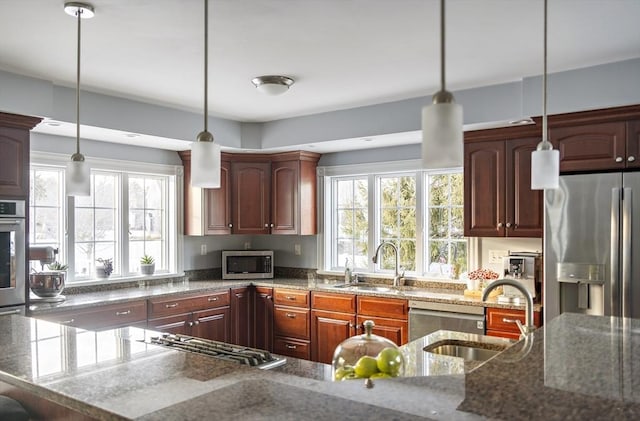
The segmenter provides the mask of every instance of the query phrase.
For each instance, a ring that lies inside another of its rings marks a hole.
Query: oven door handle
[[[20,309],[16,309],[14,310],[7,311],[3,312],[0,312],[0,316],[10,315],[15,314],[20,314],[21,312],[21,310]]]
[[[0,225],[19,225],[22,221],[23,220],[13,219],[0,219]]]

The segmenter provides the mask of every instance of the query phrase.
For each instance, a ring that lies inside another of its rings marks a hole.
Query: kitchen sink
[[[352,284],[351,289],[355,290],[381,292],[397,292],[399,291],[390,287],[377,286],[373,285],[353,285]]]
[[[500,344],[479,342],[451,339],[446,339],[426,346],[423,350],[432,354],[443,355],[461,358],[467,361],[485,361],[489,359],[508,348],[512,344]]]

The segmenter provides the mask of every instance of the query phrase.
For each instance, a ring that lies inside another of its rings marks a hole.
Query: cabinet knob
[[[267,224],[266,222],[264,225],[265,228],[268,228],[269,226],[268,222]]]
[[[231,224],[230,222],[228,225],[229,228],[232,228],[233,226],[232,222]]]
[[[506,228],[509,228],[513,225],[509,222],[506,223]]]
[[[500,228],[504,225],[503,224],[502,222],[498,222],[497,226]]]
[[[190,327],[193,327],[194,326],[194,322],[190,321],[186,324]]]
[[[271,300],[272,298],[272,296],[270,295],[268,295],[266,296],[265,297],[266,300]]]
[[[635,161],[635,157],[633,156],[629,156],[627,159],[628,162],[633,162]]]
[[[271,222],[270,227],[273,228],[274,226],[273,222],[272,224]]]
[[[622,162],[623,162],[623,158],[621,157],[616,157],[615,162],[619,163]]]

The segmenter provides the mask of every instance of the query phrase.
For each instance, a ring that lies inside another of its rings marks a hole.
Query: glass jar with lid
[[[396,377],[404,375],[404,358],[398,346],[390,340],[372,333],[375,322],[368,320],[363,323],[365,333],[348,338],[338,345],[335,349],[332,364],[332,380],[337,381],[356,379],[365,379],[366,387],[372,387],[372,380]]]

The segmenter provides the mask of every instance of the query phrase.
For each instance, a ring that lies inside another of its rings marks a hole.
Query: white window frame
[[[332,266],[332,232],[334,228],[333,213],[334,205],[332,195],[332,177],[346,177],[367,176],[369,193],[369,247],[371,255],[379,243],[378,232],[378,216],[375,208],[378,195],[376,177],[382,175],[406,175],[414,172],[416,187],[416,271],[405,273],[409,277],[432,279],[426,272],[425,244],[426,206],[427,195],[425,190],[426,174],[440,173],[463,172],[460,167],[429,171],[422,169],[422,160],[389,161],[388,162],[319,167],[317,171],[318,187],[318,222],[319,228],[317,253],[318,269],[318,274],[333,275],[343,273],[345,268],[341,266]],[[477,262],[478,242],[472,238],[467,238],[467,266],[471,267]],[[369,265],[366,271],[361,273],[376,276],[393,276],[393,271],[388,270],[378,271],[369,258]]]
[[[73,208],[74,197],[66,197],[66,192],[62,193],[67,199],[62,209],[65,215],[64,240],[64,248],[67,252],[67,262],[70,268],[67,274],[68,284],[73,286],[92,285],[140,280],[153,277],[180,276],[184,274],[183,267],[183,201],[177,198],[182,197],[183,173],[183,167],[179,165],[171,165],[117,160],[104,158],[86,157],[87,161],[90,165],[92,170],[114,171],[122,173],[121,210],[119,217],[121,221],[120,237],[122,246],[118,257],[122,274],[117,277],[112,276],[108,280],[100,279],[88,279],[76,280],[74,270],[74,256],[71,250],[75,250],[74,238],[68,234],[74,232],[74,220],[69,210]],[[164,271],[157,271],[153,276],[142,276],[138,274],[129,273],[128,240],[128,174],[157,175],[165,175],[173,178],[169,180],[166,208],[174,217],[169,216],[167,234],[167,257],[168,269]],[[70,156],[59,154],[34,151],[30,153],[31,165],[35,166],[66,167]]]

